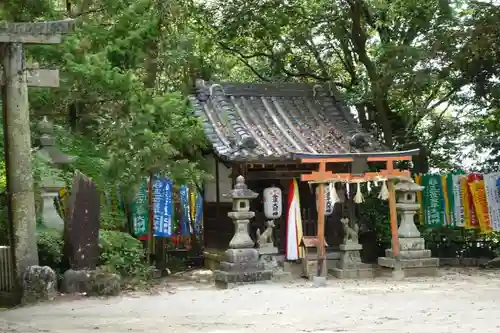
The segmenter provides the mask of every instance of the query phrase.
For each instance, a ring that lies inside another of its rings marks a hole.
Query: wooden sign
[[[31,87],[59,87],[59,69],[52,70],[46,69],[26,69],[27,79],[27,85]],[[0,68],[0,86],[5,85],[5,79],[2,71]]]
[[[61,42],[61,34],[66,33],[72,30],[74,26],[74,20],[62,20],[58,21],[54,21],[30,23],[20,23],[0,22],[0,43],[24,43],[47,44],[57,44]]]

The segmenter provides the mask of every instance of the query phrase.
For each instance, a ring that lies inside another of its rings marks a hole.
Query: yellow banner
[[[491,233],[492,229],[488,209],[488,204],[485,189],[484,181],[483,180],[479,181],[475,181],[469,184],[476,213],[476,215],[479,221],[479,226],[482,233]]]
[[[417,201],[419,205],[419,215],[418,217],[420,225],[424,225],[425,223],[425,219],[423,207],[423,200],[422,195],[423,195],[421,191],[418,191],[417,194]],[[421,174],[417,174],[415,178],[415,183],[419,185],[422,185],[422,176]]]
[[[474,227],[472,223],[472,211],[474,208],[469,204],[470,202],[469,200],[471,193],[468,182],[467,177],[463,177],[460,179],[461,193],[461,199],[464,211],[464,227],[469,229],[473,229]]]

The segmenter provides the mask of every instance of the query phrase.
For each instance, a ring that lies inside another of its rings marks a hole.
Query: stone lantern
[[[254,248],[254,242],[251,238],[248,231],[248,226],[250,219],[254,217],[255,213],[250,210],[250,199],[254,199],[259,195],[246,187],[244,176],[239,176],[236,180],[236,184],[234,188],[224,195],[233,201],[233,211],[229,212],[228,216],[233,220],[235,228],[235,232],[229,244],[229,249],[225,251],[223,260],[220,264],[220,269],[214,272],[215,283],[218,288],[227,288],[234,285],[244,283],[254,283],[256,282],[270,280],[272,276],[272,271],[265,268],[263,263],[259,260],[259,254],[258,250]]]
[[[417,228],[414,222],[414,219],[419,209],[419,205],[416,200],[417,192],[423,191],[424,187],[413,182],[405,181],[404,182],[400,182],[395,185],[396,195],[396,205],[400,218],[400,225],[398,229],[398,234],[400,238],[411,238],[420,237],[420,233]]]
[[[41,195],[43,202],[43,221],[46,226],[52,228],[62,231],[64,228],[64,221],[59,215],[54,206],[54,199],[59,195],[59,190],[65,186],[65,183],[60,178],[58,173],[54,172],[53,174],[44,174],[40,180],[40,185]],[[55,146],[55,141],[53,137],[53,127],[52,123],[48,121],[47,117],[44,117],[43,120],[38,123],[37,128],[40,134],[39,143],[39,148],[36,153],[40,157],[55,168],[59,168],[70,163],[74,160],[74,157],[66,155]]]
[[[224,196],[231,199],[233,203],[232,207],[233,211],[228,213],[228,217],[233,220],[235,233],[228,246],[233,249],[244,248],[254,248],[254,242],[251,238],[248,231],[248,225],[250,221],[255,215],[255,213],[250,211],[250,199],[255,199],[259,195],[248,188],[243,177],[239,176],[236,180],[236,186],[226,194]]]
[[[395,186],[396,196],[396,206],[400,220],[400,224],[398,229],[399,243],[399,256],[402,268],[405,276],[433,276],[437,274],[437,269],[439,265],[439,258],[431,258],[431,251],[425,248],[425,240],[420,235],[420,233],[415,224],[414,219],[419,209],[419,205],[416,200],[417,193],[425,188],[415,183],[411,179],[399,181]],[[378,258],[379,265],[383,267],[394,268],[396,265],[396,260],[393,249],[386,249],[385,257]]]

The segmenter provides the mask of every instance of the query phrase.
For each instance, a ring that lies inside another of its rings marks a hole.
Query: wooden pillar
[[[326,258],[325,239],[325,203],[324,199],[325,193],[325,183],[319,183],[318,186],[319,187],[318,194],[318,227],[317,231],[318,245],[319,249],[318,254],[317,276],[326,276],[325,267],[324,263]],[[322,163],[324,168],[325,163]],[[320,168],[321,171],[321,165]]]
[[[393,253],[396,263],[395,269],[401,269],[400,263],[399,248],[399,240],[397,218],[396,200],[395,193],[395,189],[394,180],[388,178],[388,187],[389,197],[388,199],[390,216],[391,236]],[[386,169],[389,174],[393,172],[394,168],[393,161],[386,161]]]

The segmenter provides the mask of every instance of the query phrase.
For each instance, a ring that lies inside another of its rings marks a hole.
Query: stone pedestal
[[[360,252],[362,248],[362,245],[356,242],[349,241],[339,246],[340,252],[340,258],[338,262],[337,267],[331,270],[333,274],[336,278],[344,279],[373,278],[375,275],[375,273],[372,265],[366,264],[361,262]]]
[[[215,271],[214,275],[216,287],[224,289],[233,287],[239,284],[248,283],[254,283],[262,281],[269,281],[272,277],[272,270],[266,269],[264,262],[260,261],[257,249],[249,248],[245,249],[230,249],[225,252],[224,260],[220,264],[220,269]]]
[[[234,221],[235,227],[235,233],[229,244],[230,249],[226,250],[219,269],[214,272],[215,285],[219,288],[228,288],[239,284],[248,283],[253,283],[271,280],[273,271],[265,268],[265,263],[259,259],[259,250],[254,248],[254,243],[248,233],[248,224],[256,213],[249,211],[249,199],[257,198],[258,194],[248,189],[242,176],[238,176],[234,189],[224,196],[231,198],[233,202],[233,211],[227,214]]]
[[[336,267],[331,270],[334,276],[341,279],[358,278],[370,278],[376,276],[372,265],[362,263],[360,253],[362,246],[358,241],[358,234],[359,230],[358,226],[354,223],[352,229],[348,218],[342,218],[341,221],[344,227],[344,242],[339,247],[340,253],[340,257]]]
[[[399,264],[396,259],[392,248],[385,251],[385,257],[378,258],[378,264],[385,268],[398,269],[402,269],[404,276],[434,276],[438,274],[439,258],[431,258],[431,251],[425,248],[425,240],[420,237],[420,233],[417,228],[414,222],[414,218],[420,206],[416,203],[416,193],[424,188],[412,182],[408,181],[403,181],[396,184],[395,188],[397,192],[397,202],[396,207],[399,214],[401,223],[398,229],[399,243]]]
[[[400,266],[406,277],[419,276],[436,276],[438,272],[439,262],[439,258],[432,258],[430,250],[425,249],[425,240],[419,237],[417,238],[400,238],[399,242],[400,252],[399,251],[400,259]],[[385,252],[385,257],[378,258],[378,263],[380,266],[393,269],[397,267],[395,258],[392,249],[387,249]]]

